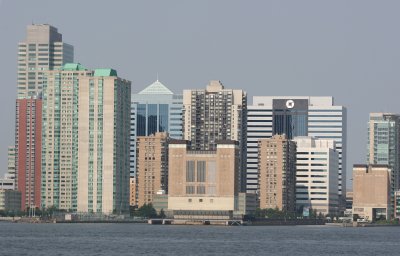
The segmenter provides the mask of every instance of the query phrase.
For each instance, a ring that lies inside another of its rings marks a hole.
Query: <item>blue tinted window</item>
[[[137,136],[146,136],[146,105],[144,104],[138,104],[137,111]]]
[[[157,131],[157,104],[148,104],[148,108],[147,125],[147,135],[155,134]]]
[[[168,104],[160,104],[159,107],[159,131],[161,132],[168,131],[168,113],[169,111]]]

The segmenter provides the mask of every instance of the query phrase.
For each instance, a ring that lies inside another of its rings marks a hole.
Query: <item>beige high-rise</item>
[[[130,81],[119,78],[116,71],[112,69],[96,69],[92,77],[79,77],[78,103],[79,109],[77,124],[77,154],[76,195],[78,212],[117,213],[127,212],[129,208],[129,175],[130,104],[131,86]]]
[[[168,133],[162,132],[154,135],[146,136],[137,136],[137,169],[136,167],[137,174],[138,200],[138,207],[142,206],[153,202],[153,197],[160,189],[168,193]]]
[[[295,212],[295,206],[296,166],[296,144],[292,141],[287,139],[285,135],[276,135],[271,138],[258,140],[258,156],[259,184],[260,208],[276,208],[288,212]]]
[[[239,149],[237,143],[233,141],[221,141],[216,143],[216,150],[211,151],[195,150],[191,150],[187,141],[171,141],[169,144],[169,176],[168,199],[168,209],[173,211],[177,210],[206,211],[233,211],[237,209],[237,199],[239,192],[238,176],[240,171],[238,158],[239,154]]]
[[[74,56],[74,51],[73,46],[62,42],[62,35],[58,33],[57,28],[47,24],[33,24],[27,26],[27,30],[26,39],[18,44],[18,74],[17,83],[18,99],[31,98],[42,91],[44,72],[48,70],[53,70],[62,67],[65,63],[69,63],[73,62]]]
[[[79,64],[67,64],[59,71],[47,71],[43,91],[42,174],[41,194],[42,198],[41,203],[43,208],[54,207],[60,209],[84,212],[111,213],[116,212],[127,212],[129,207],[129,158],[130,82],[117,77],[116,71],[111,69],[97,69],[93,71],[86,70]]]
[[[371,165],[353,165],[353,215],[357,214],[360,218],[364,218],[369,221],[373,221],[380,218],[384,218],[385,219],[390,217],[390,185],[391,171],[388,165],[369,164]]]

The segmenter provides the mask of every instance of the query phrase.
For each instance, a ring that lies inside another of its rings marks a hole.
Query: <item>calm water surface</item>
[[[138,224],[30,224],[0,223],[0,255],[120,255],[260,255],[400,255],[400,227],[349,228],[318,226],[269,226],[257,227],[253,226],[237,227],[213,226],[169,226]]]

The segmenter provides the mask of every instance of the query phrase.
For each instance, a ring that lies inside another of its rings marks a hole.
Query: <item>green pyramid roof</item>
[[[117,76],[117,71],[113,69],[95,69],[94,75],[95,77],[104,76]]]
[[[63,66],[62,70],[71,71],[82,71],[87,69],[85,68],[79,63],[67,63]]]

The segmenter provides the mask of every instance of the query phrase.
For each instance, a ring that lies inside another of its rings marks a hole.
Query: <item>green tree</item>
[[[166,216],[165,213],[163,209],[161,209],[160,211],[160,215],[159,213],[158,217],[163,219],[167,217]]]
[[[147,218],[155,218],[157,217],[157,213],[155,209],[154,208],[151,203],[149,204],[145,204],[139,208],[135,211],[134,216],[137,216]]]

